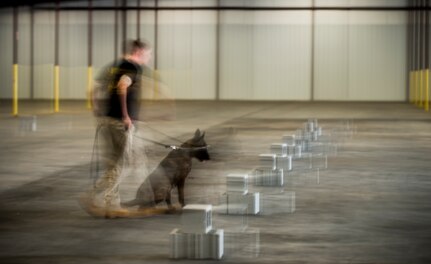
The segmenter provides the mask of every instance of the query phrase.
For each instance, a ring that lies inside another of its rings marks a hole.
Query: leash
[[[141,137],[140,137],[135,134],[134,137],[150,142],[163,147],[168,148],[175,150],[181,150],[179,149],[186,150],[193,150],[208,149],[209,145],[201,147],[184,147],[173,145],[169,145],[156,141],[147,138]],[[150,126],[146,123],[138,121],[137,122],[142,124],[147,127],[156,132],[163,135],[168,138],[178,142],[182,144],[184,142],[183,141],[168,135]]]
[[[96,129],[93,145],[93,149],[91,158],[90,173],[90,177],[93,181],[93,185],[95,188],[99,173],[100,169],[99,164],[99,136],[100,130],[103,125],[99,124]],[[173,150],[187,150],[191,151],[195,150],[208,149],[210,145],[199,147],[183,147],[175,145],[170,145],[150,139],[143,137],[137,136],[135,133],[133,136],[139,139],[153,143],[153,144],[161,146],[165,148],[169,148]],[[181,143],[183,142],[147,125],[145,126],[169,138]],[[93,165],[93,161],[96,156],[96,167],[94,172]]]
[[[150,126],[146,123],[141,121],[136,121],[136,122],[141,124],[154,131],[158,133],[163,135],[168,138],[178,142],[181,143],[182,143],[184,142],[180,140],[164,133],[161,131]]]
[[[174,145],[169,145],[156,141],[146,138],[135,135],[132,135],[136,138],[142,139],[142,140],[150,142],[157,145],[161,146],[165,148],[170,148],[176,150],[174,149],[178,149],[178,147]]]
[[[168,148],[175,150],[194,150],[209,149],[207,148],[211,146],[209,145],[201,147],[183,147],[174,145],[170,145],[164,144],[160,142],[156,141],[146,138],[135,135],[134,136],[134,137],[150,142],[163,147]]]

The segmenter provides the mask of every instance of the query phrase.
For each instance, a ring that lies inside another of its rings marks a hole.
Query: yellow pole
[[[13,64],[13,107],[12,114],[13,116],[17,116],[18,114],[18,64]]]
[[[419,71],[415,71],[415,84],[416,96],[415,94],[416,100],[415,99],[416,103],[416,106],[419,106],[419,102],[420,98],[419,93],[420,95],[420,75]]]
[[[419,70],[419,101],[419,107],[422,108],[424,104],[424,87],[423,76],[424,78],[423,71],[424,70]]]
[[[59,70],[60,70],[58,65],[55,65],[54,68],[54,112],[59,112]]]
[[[425,86],[424,84],[425,88],[425,111],[429,111],[429,69],[425,69]]]
[[[409,73],[409,102],[412,104],[414,102],[413,95],[414,83],[413,79],[414,73],[415,72],[411,71]]]
[[[87,88],[87,107],[88,109],[92,109],[92,66],[89,66],[88,69],[87,73],[88,77]]]

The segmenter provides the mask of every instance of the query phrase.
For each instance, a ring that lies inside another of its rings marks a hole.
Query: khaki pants
[[[102,157],[103,173],[95,183],[93,190],[91,194],[92,201],[95,206],[101,207],[107,210],[115,210],[120,209],[120,197],[119,186],[126,173],[125,170],[129,165],[132,154],[132,143],[134,130],[133,126],[126,132],[124,124],[121,120],[105,117],[99,121],[98,135],[100,139],[99,141],[102,152]]]

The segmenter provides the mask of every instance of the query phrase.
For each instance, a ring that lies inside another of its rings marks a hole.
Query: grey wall
[[[315,100],[350,100],[405,101],[406,82],[407,18],[406,12],[375,12],[322,11],[316,12],[315,59]]]
[[[406,101],[407,64],[406,57],[407,12],[401,11],[232,11],[159,11],[157,17],[157,33],[155,27],[156,12],[141,10],[140,15],[140,36],[153,43],[158,40],[157,50],[158,68],[166,88],[173,97],[179,99],[215,99],[218,93],[221,100],[307,100],[362,101]],[[34,98],[49,99],[53,97],[54,37],[54,11],[35,11],[34,34],[34,81],[31,85],[30,72],[30,9],[19,8],[19,98],[30,98],[34,88]],[[84,11],[62,11],[60,15],[60,98],[65,99],[85,99],[87,86],[88,40],[88,13]],[[115,59],[114,43],[115,11],[94,11],[93,16],[93,64],[95,76],[101,67]],[[0,98],[12,98],[12,9],[1,9],[0,14],[0,79],[2,83],[0,90]],[[285,0],[251,1],[222,1],[220,5],[233,6],[311,6],[312,1]],[[356,6],[402,5],[406,1],[375,1],[357,0],[353,1],[315,0],[317,6],[351,5]],[[159,6],[216,6],[216,0],[187,0],[175,1],[161,0]],[[137,10],[127,11],[127,36],[133,38],[137,36]],[[122,38],[122,27],[118,26],[118,42]],[[111,5],[114,1],[101,1],[98,5]],[[143,1],[143,5],[152,6],[155,2]],[[136,1],[129,1],[128,6],[136,6]],[[120,44],[116,53],[121,55]],[[122,14],[118,12],[120,23]]]

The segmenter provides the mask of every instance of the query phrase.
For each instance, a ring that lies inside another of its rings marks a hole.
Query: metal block
[[[37,130],[37,117],[35,116],[23,116],[21,117],[20,118],[20,123],[19,130],[22,132],[33,132]]]
[[[225,231],[225,251],[226,255],[230,256],[239,256],[243,258],[257,258],[260,254],[260,229],[256,228],[251,228],[249,227],[242,230],[236,230],[231,232]]]
[[[227,191],[228,192],[240,193],[245,194],[248,192],[248,175],[246,174],[229,174],[226,179]]]
[[[285,143],[274,143],[270,145],[270,150],[272,154],[281,155],[287,155],[287,144]]]
[[[287,147],[287,151],[286,155],[291,155],[292,157],[295,153],[295,144],[288,144]]]
[[[314,123],[312,122],[308,122],[304,123],[304,131],[306,132],[310,132],[314,131]]]
[[[283,143],[290,145],[294,145],[295,143],[295,135],[283,135],[282,140]]]
[[[328,164],[327,155],[325,154],[313,154],[311,157],[311,168],[314,169],[326,169],[328,168]]]
[[[213,230],[206,234],[198,233],[189,233],[183,232],[179,229],[174,229],[170,234],[170,257],[174,259],[221,259],[224,253],[224,233],[223,229],[219,229]]]
[[[323,132],[322,131],[322,127],[317,127],[315,131],[316,133],[317,131],[317,136],[321,137],[319,136],[321,136]]]
[[[276,169],[276,155],[274,154],[261,154],[259,155],[260,167],[264,167],[269,168],[273,170]]]
[[[253,173],[254,179],[254,184],[257,186],[284,186],[284,171],[281,169],[270,169],[263,167],[259,167],[261,168],[256,168]]]
[[[310,152],[314,155],[319,154],[323,154],[328,152],[328,144],[319,142],[314,142],[310,144]]]
[[[283,169],[284,171],[288,171],[292,170],[292,155],[285,155],[281,156],[277,155],[276,160],[276,168],[279,169]]]
[[[281,213],[291,213],[295,212],[296,208],[296,193],[292,191],[286,191],[286,192],[271,194],[261,194],[261,214],[266,215]]]
[[[297,158],[301,158],[302,156],[302,145],[296,145],[295,144],[294,149],[293,157]]]
[[[202,204],[189,204],[183,208],[181,217],[182,229],[185,233],[208,233],[212,228],[212,205]]]
[[[307,122],[310,123],[312,123],[314,127],[314,128],[318,127],[318,120],[315,118],[310,118],[310,120],[309,118]]]
[[[259,192],[242,194],[228,193],[224,195],[225,214],[237,214],[242,215],[249,214],[254,215],[259,213],[260,209],[259,199],[260,195]]]

